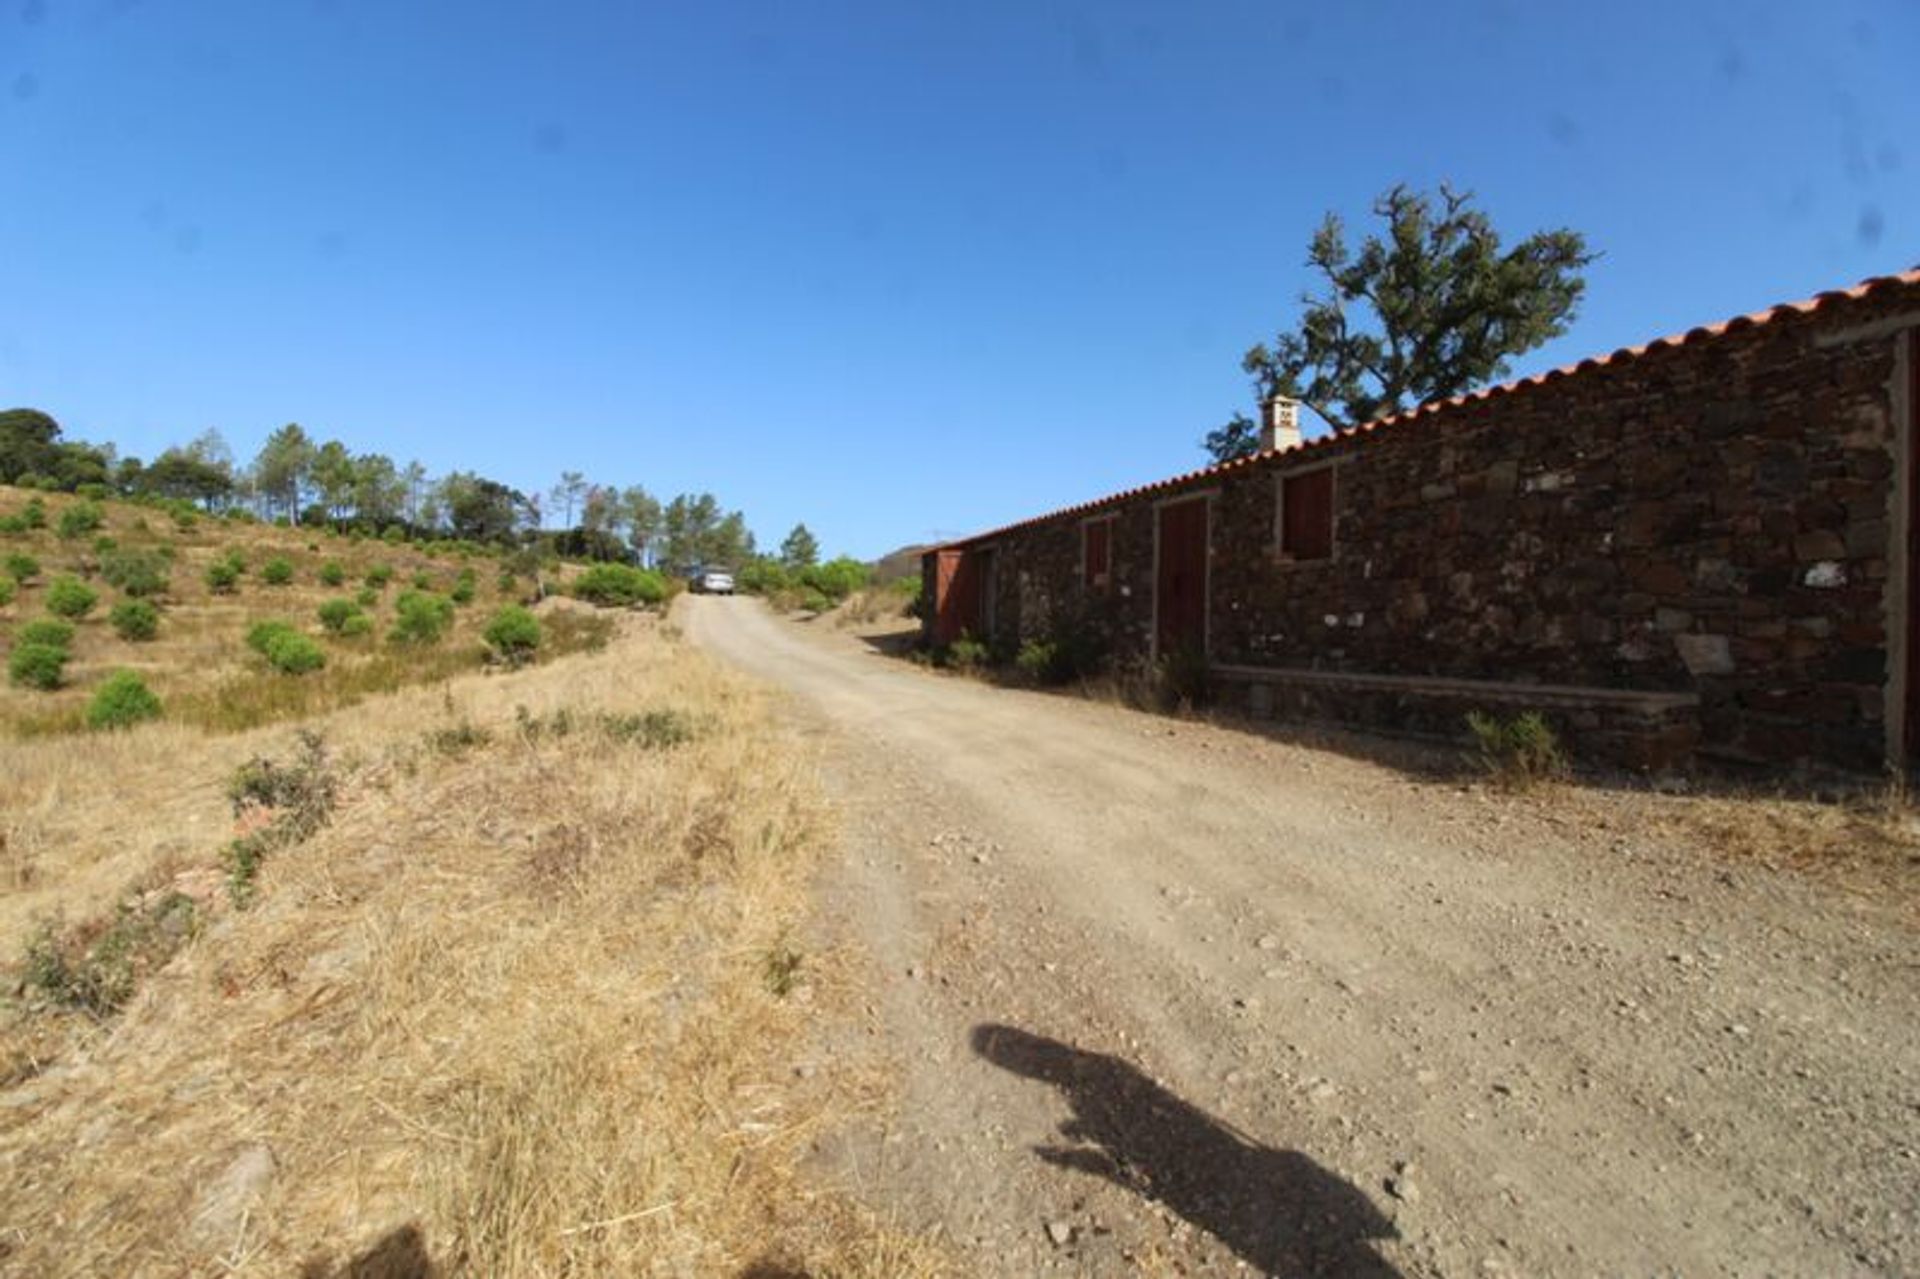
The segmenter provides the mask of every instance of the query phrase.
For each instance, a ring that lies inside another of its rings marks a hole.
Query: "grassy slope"
[[[0,658],[12,647],[7,637],[22,621],[46,615],[46,586],[61,573],[82,576],[101,598],[79,627],[65,687],[52,694],[0,685],[0,728],[25,733],[76,729],[90,691],[113,669],[130,668],[146,678],[175,718],[211,728],[234,728],[323,710],[357,697],[472,668],[480,662],[479,633],[492,611],[510,598],[498,592],[498,562],[343,536],[309,529],[294,530],[202,519],[183,531],[166,513],[119,502],[105,502],[105,534],[125,549],[171,549],[174,559],[157,639],[139,644],[118,638],[106,617],[121,595],[98,577],[92,535],[66,542],[52,528],[75,498],[41,494],[50,527],[22,535],[0,535],[0,556],[20,552],[39,560],[41,570],[0,613]],[[323,600],[357,595],[369,571],[384,563],[394,574],[371,610],[375,634],[357,641],[327,639],[328,668],[303,680],[289,680],[270,671],[242,642],[249,626],[264,619],[288,620],[317,637],[323,634],[314,613]],[[395,598],[423,572],[437,591],[450,591],[462,567],[475,572],[475,602],[460,611],[453,632],[444,644],[412,651],[381,642],[393,622]],[[237,551],[248,567],[233,595],[214,595],[204,578],[209,565]],[[293,582],[277,588],[262,581],[262,566],[276,556],[292,561]],[[0,486],[0,514],[18,513],[32,494]],[[328,561],[338,562],[347,574],[343,586],[326,587],[317,576]]]
[[[757,691],[691,652],[653,618],[628,616],[611,646],[508,675],[474,672],[374,695],[305,723],[325,734],[341,790],[331,824],[264,863],[253,906],[236,910],[223,887],[219,853],[236,830],[224,783],[249,756],[287,754],[293,722],[225,733],[174,721],[109,735],[41,735],[0,741],[0,962],[10,968],[0,1019],[0,1271],[25,1274],[348,1273],[379,1260],[399,1273],[554,1274],[732,1273],[753,1264],[841,1273],[928,1273],[935,1261],[842,1198],[807,1186],[794,1166],[819,1126],[875,1095],[834,1071],[806,1072],[810,1019],[837,1012],[845,1001],[830,958],[808,957],[792,987],[771,979],[827,838],[824,811],[802,748],[772,721]],[[173,891],[196,900],[196,928],[115,1017],[59,1010],[18,984],[27,940],[47,918],[84,937],[131,904]],[[160,653],[253,679],[231,650],[243,625],[212,602],[175,650],[146,649],[156,685],[179,702],[210,676],[157,661]],[[684,744],[653,745],[630,717],[665,710],[693,732]],[[114,656],[93,634],[89,663]]]

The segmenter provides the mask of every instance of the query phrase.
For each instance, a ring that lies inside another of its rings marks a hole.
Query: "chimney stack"
[[[1300,401],[1275,394],[1262,402],[1263,419],[1261,434],[1261,448],[1266,451],[1282,451],[1297,447],[1303,442],[1299,422]]]

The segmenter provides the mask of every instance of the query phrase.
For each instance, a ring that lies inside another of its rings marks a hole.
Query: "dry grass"
[[[812,1023],[849,1001],[833,963],[808,955],[794,971],[786,948],[827,833],[809,762],[769,719],[758,694],[637,618],[609,650],[510,675],[472,675],[387,695],[318,720],[344,773],[333,824],[264,863],[253,908],[234,911],[207,879],[232,823],[222,784],[246,755],[286,748],[285,729],[216,736],[165,723],[105,738],[0,743],[1,944],[18,956],[39,917],[96,918],[133,885],[173,884],[202,897],[210,923],[108,1023],[12,1007],[7,1046],[40,1071],[0,1094],[0,1169],[8,1189],[0,1222],[0,1270],[17,1274],[351,1273],[528,1275],[733,1274],[750,1267],[844,1274],[931,1274],[937,1259],[839,1195],[807,1185],[795,1167],[820,1127],[876,1097],[870,1081],[805,1071]],[[668,710],[692,735],[627,731]]]

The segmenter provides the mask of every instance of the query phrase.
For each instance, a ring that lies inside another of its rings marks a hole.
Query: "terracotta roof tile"
[[[1825,291],[1809,299],[1783,303],[1716,324],[1692,328],[1683,334],[1656,338],[1637,346],[1621,348],[1606,355],[1585,358],[1576,363],[1442,400],[1426,402],[1403,412],[1330,433],[1283,451],[1263,451],[1243,458],[1195,470],[1063,508],[948,542],[934,550],[965,546],[1052,521],[1064,519],[1270,461],[1284,453],[1290,456],[1430,416],[1464,404],[1496,398],[1596,369],[1621,364],[1643,356],[1766,325],[1787,318],[1812,314],[1835,304],[1858,300],[1887,289],[1920,285],[1920,267],[1899,274],[1869,278],[1847,289]]]

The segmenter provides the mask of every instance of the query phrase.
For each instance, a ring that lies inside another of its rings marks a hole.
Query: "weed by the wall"
[[[1504,720],[1484,712],[1474,711],[1467,715],[1466,724],[1474,740],[1479,763],[1492,779],[1504,786],[1520,789],[1565,772],[1567,761],[1556,732],[1540,712],[1528,711]]]

